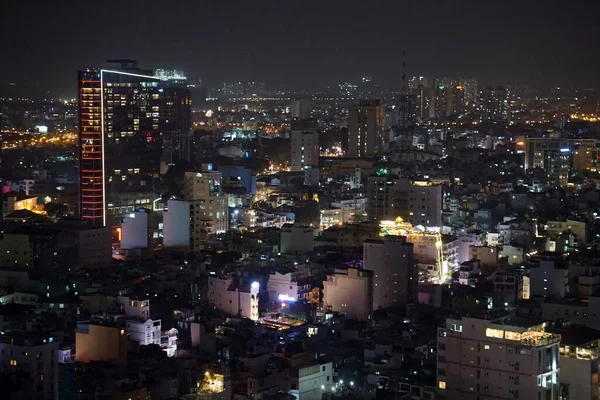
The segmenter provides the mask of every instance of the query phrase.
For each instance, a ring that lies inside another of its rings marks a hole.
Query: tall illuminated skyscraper
[[[115,66],[111,68],[89,68],[79,72],[80,180],[80,217],[96,225],[117,226],[121,216],[140,207],[151,207],[154,200],[158,198],[162,147],[161,123],[163,118],[162,101],[163,91],[160,87],[160,80],[150,71],[139,70],[134,60],[112,60],[107,63]]]

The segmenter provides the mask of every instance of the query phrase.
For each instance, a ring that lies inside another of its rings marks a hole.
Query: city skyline
[[[76,87],[73,83],[77,69],[100,65],[107,59],[124,57],[136,59],[149,68],[181,68],[193,81],[200,77],[211,85],[223,81],[264,81],[275,87],[313,90],[338,82],[358,80],[362,76],[372,76],[375,82],[387,87],[401,87],[402,53],[407,50],[407,75],[470,76],[478,78],[482,84],[529,84],[537,88],[551,86],[598,87],[600,81],[593,70],[600,61],[600,55],[593,50],[599,27],[592,17],[595,6],[572,4],[569,8],[553,9],[511,2],[493,5],[467,1],[458,6],[438,1],[404,5],[386,1],[373,2],[366,6],[359,2],[289,2],[282,4],[266,1],[249,3],[234,1],[227,4],[185,2],[178,8],[160,6],[156,3],[106,2],[90,17],[82,4],[65,0],[59,4],[35,4],[25,2],[4,5],[2,36],[14,38],[0,64],[0,90],[5,91],[12,82],[27,95],[49,92],[51,97],[75,97]]]

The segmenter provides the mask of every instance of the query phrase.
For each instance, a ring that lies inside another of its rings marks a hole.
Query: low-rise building
[[[225,276],[210,276],[208,283],[208,299],[209,305],[215,309],[231,316],[241,316],[255,321],[259,318],[258,307],[259,299],[258,295],[260,286],[258,282],[253,282],[250,284],[244,284],[237,282],[235,277],[230,274]]]

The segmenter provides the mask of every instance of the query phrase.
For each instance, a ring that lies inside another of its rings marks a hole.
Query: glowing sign
[[[562,152],[568,152],[571,150],[568,148],[563,148],[559,150]]]
[[[278,300],[282,302],[286,301],[291,302],[295,302],[296,300],[296,298],[289,296],[286,294],[279,294],[278,296]]]

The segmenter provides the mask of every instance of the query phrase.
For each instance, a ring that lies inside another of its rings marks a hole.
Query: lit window
[[[487,350],[491,349],[490,348],[490,346],[488,345],[484,345],[484,349]]]
[[[18,364],[17,360],[10,360],[10,365],[13,366],[17,366]]]
[[[487,328],[486,331],[486,336],[488,337],[499,338],[503,338],[504,336],[504,331],[502,330]]]
[[[439,389],[443,389],[442,390],[446,389],[446,382],[444,381],[439,381],[438,385]]]

